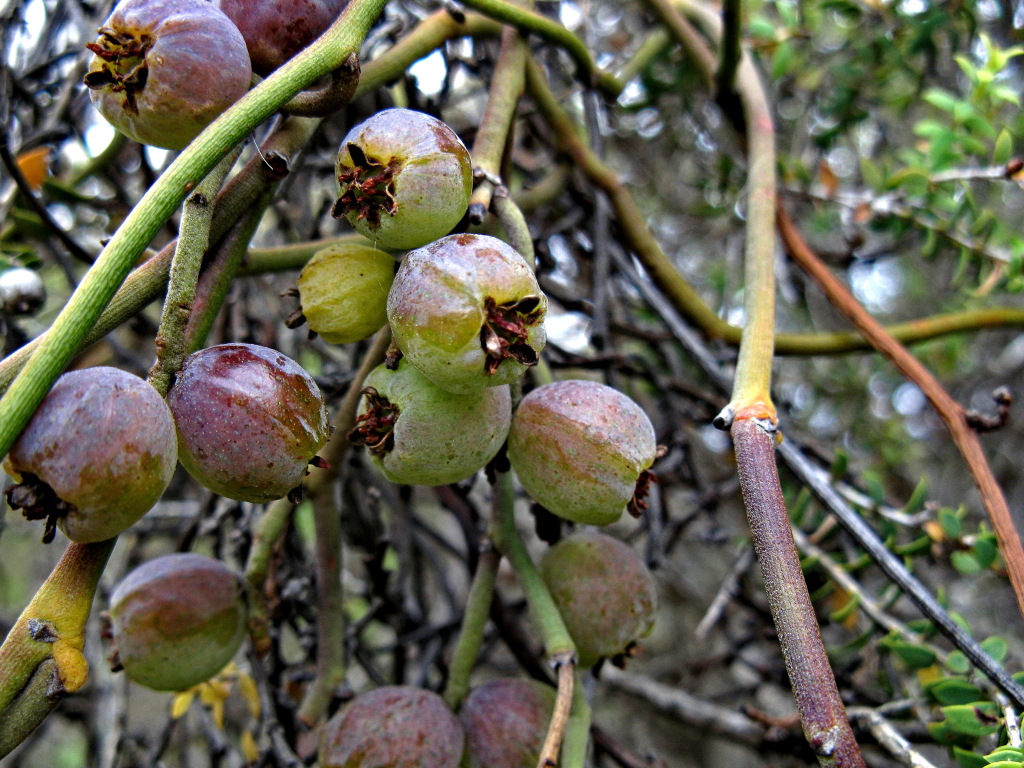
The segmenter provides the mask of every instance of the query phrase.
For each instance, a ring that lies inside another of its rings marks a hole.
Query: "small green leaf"
[[[999,727],[999,720],[996,714],[995,705],[988,702],[980,702],[973,704],[958,705],[942,707],[941,711],[946,719],[946,724],[955,732],[970,736],[980,737],[996,732]]]
[[[953,112],[957,104],[957,99],[951,94],[941,89],[929,89],[923,96],[924,100],[942,111]]]
[[[959,747],[954,745],[952,748],[953,755],[957,762],[961,768],[986,768],[987,764],[984,757],[976,753]]]
[[[862,177],[866,185],[871,188],[877,190],[881,190],[884,185],[884,179],[882,174],[878,167],[866,158],[862,157],[860,163],[860,168]]]
[[[987,568],[991,566],[999,552],[992,533],[983,536],[979,536],[974,543],[973,550],[974,557],[983,568]]]
[[[951,563],[958,572],[964,575],[974,575],[981,572],[983,568],[976,558],[970,552],[962,551],[955,551],[950,556]]]
[[[1000,132],[996,140],[993,152],[992,162],[996,165],[1004,165],[1009,161],[1012,156],[1013,148],[1013,140],[1011,135],[1004,127]]]
[[[923,506],[927,496],[928,484],[926,477],[922,477],[917,484],[911,496],[906,503],[903,510],[907,514],[912,515],[919,511]]]
[[[969,672],[971,668],[971,664],[965,655],[960,650],[954,650],[947,656],[946,663],[947,668],[954,672],[965,674]]]
[[[947,705],[968,704],[979,701],[982,697],[980,689],[964,680],[956,678],[949,678],[940,681],[929,687],[929,691],[941,705]]]
[[[1021,761],[1016,761],[1007,760],[988,763],[987,768],[1021,768]]]
[[[937,514],[937,520],[946,536],[951,539],[957,539],[960,535],[962,531],[962,523],[960,518],[955,511],[949,508],[941,508]]]
[[[935,652],[927,647],[901,640],[886,639],[881,642],[882,646],[886,647],[912,669],[923,669],[931,666],[938,660]]]
[[[1005,761],[1020,762],[1024,759],[1024,752],[1020,748],[1016,748],[1006,745],[998,748],[984,758],[988,763],[992,763]]]
[[[1005,639],[999,636],[994,635],[987,638],[980,643],[982,649],[992,657],[995,661],[1002,661],[1006,654],[1008,649],[1007,643]]]
[[[794,51],[793,46],[787,42],[779,45],[775,51],[772,60],[772,75],[774,79],[778,79],[789,73]]]

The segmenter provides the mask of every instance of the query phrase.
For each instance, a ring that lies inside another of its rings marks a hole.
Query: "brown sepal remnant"
[[[119,35],[115,30],[108,28],[100,28],[100,38],[97,42],[86,44],[86,48],[109,65],[87,73],[84,78],[84,82],[87,87],[94,90],[109,88],[115,92],[123,92],[125,96],[124,108],[131,114],[138,114],[136,95],[144,89],[148,76],[148,67],[146,56],[154,41],[146,35],[137,38],[130,34]]]
[[[528,297],[499,305],[492,297],[485,298],[485,310],[486,318],[480,333],[481,345],[485,353],[485,372],[489,375],[495,374],[503,361],[510,358],[526,366],[536,365],[538,361],[537,353],[528,343],[528,329],[538,322],[541,314],[541,302],[538,296],[526,296]]]
[[[646,499],[650,491],[650,486],[652,482],[657,482],[657,476],[649,470],[644,470],[638,477],[633,497],[630,500],[627,505],[627,510],[629,514],[635,518],[639,518],[648,507],[648,503]]]
[[[965,411],[965,417],[969,426],[979,433],[991,432],[1002,428],[1008,421],[1013,398],[1009,387],[1003,386],[998,388],[991,394],[997,408],[997,412],[993,417],[974,410]]]
[[[385,164],[367,157],[358,145],[350,143],[348,145],[349,155],[356,166],[339,174],[338,181],[341,192],[332,209],[332,217],[341,218],[353,212],[357,213],[357,220],[366,220],[375,227],[379,226],[382,212],[392,216],[397,213],[397,203],[394,192],[394,179],[400,166],[399,160],[392,158]]]
[[[356,427],[346,435],[352,444],[366,446],[370,453],[379,457],[392,450],[394,443],[393,429],[399,415],[398,409],[385,397],[372,387],[364,387],[360,393],[366,398],[369,406],[366,412],[356,418]]]
[[[60,499],[50,486],[31,473],[22,473],[22,482],[8,487],[5,492],[7,503],[13,510],[21,509],[24,517],[28,520],[45,520],[42,543],[47,544],[54,540],[58,520],[66,516],[75,507]]]

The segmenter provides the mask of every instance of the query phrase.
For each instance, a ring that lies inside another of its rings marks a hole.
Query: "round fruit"
[[[537,361],[546,339],[543,323],[548,303],[531,268],[519,253],[500,240],[486,235],[461,234],[449,236],[409,253],[402,262],[388,298],[388,317],[397,345],[414,366],[439,387],[452,392],[468,392],[512,382]]]
[[[395,108],[381,111],[352,129],[343,141],[336,162],[338,197],[332,212],[336,218],[346,217],[355,229],[376,244],[386,248],[404,249],[422,246],[450,232],[466,212],[472,189],[472,165],[468,151],[454,131],[438,119],[420,112]]]
[[[230,19],[207,0],[124,0],[100,28],[97,41],[86,46],[95,56],[84,79],[95,107],[117,130],[136,141],[169,149],[181,149],[248,90],[252,73],[244,39]]]
[[[511,678],[500,678],[473,689],[462,704],[459,714],[466,736],[468,759],[467,768],[535,768],[546,736],[555,703],[556,695],[554,689],[537,681]]]
[[[631,399],[611,387],[587,380],[566,380],[543,385],[523,398],[514,416],[509,436],[508,456],[518,478],[531,497],[556,515],[583,524],[604,525],[617,521],[628,504],[631,513],[638,515],[647,506],[643,499],[653,475],[647,471],[658,454],[654,429],[643,410]]]
[[[385,686],[359,695],[350,702],[325,725],[321,737],[319,765],[324,768],[455,768],[459,765],[464,746],[464,735],[459,722],[440,696],[429,691],[408,686]]]
[[[175,419],[179,443],[179,458],[190,474],[204,486],[226,497],[242,501],[265,502],[281,498],[300,485],[315,454],[323,447],[330,433],[327,410],[322,395],[310,375],[284,354],[258,345],[234,343],[207,348],[187,357],[167,400]]]
[[[349,435],[353,443],[366,445],[375,464],[379,466],[387,478],[397,483],[435,486],[457,482],[474,474],[495,456],[506,438],[511,418],[511,399],[508,387],[498,387],[462,395],[449,393],[436,387],[403,358],[395,371],[379,365],[366,379],[356,428]]]
[[[331,343],[344,344],[365,339],[380,329],[387,321],[386,306],[387,296],[393,281],[397,264],[392,256],[374,248],[358,245],[336,245],[318,251],[303,269],[298,278],[298,286],[301,309],[309,328]]]
[[[254,72],[265,77],[320,36],[338,16],[349,0],[216,0],[216,5],[234,22],[246,43]]]
[[[21,508],[28,519],[47,519],[44,541],[52,540],[55,524],[73,541],[87,543],[113,538],[143,516],[158,500],[169,483],[176,464],[176,440],[170,411],[158,392],[142,379],[121,370],[105,366],[68,372],[59,378],[14,444],[5,460],[5,469],[21,481],[6,490],[7,502],[14,508]]]
[[[590,667],[601,658],[623,654],[638,639],[649,633],[655,621],[658,600],[656,586],[652,575],[640,557],[625,543],[599,532],[584,532],[564,539],[549,549],[540,562],[541,574],[576,646],[581,666]]]
[[[135,569],[114,589],[108,614],[118,661],[130,679],[155,690],[180,691],[205,681],[221,670],[234,656],[246,633],[247,616],[242,581],[232,570],[218,560],[192,553],[179,553],[156,558]]]

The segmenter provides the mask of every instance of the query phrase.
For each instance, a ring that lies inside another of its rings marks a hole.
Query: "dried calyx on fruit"
[[[499,678],[474,688],[466,698],[458,713],[466,735],[466,755],[464,763],[468,768],[534,768],[537,764],[555,704],[556,695],[553,688],[538,681],[512,678]]]
[[[95,54],[85,79],[92,101],[101,114],[121,133],[142,143],[170,149],[181,149],[248,90],[252,74],[244,39],[229,18],[206,0],[124,0],[100,28],[98,40],[85,46]]]
[[[204,486],[226,497],[242,501],[261,502],[276,500],[297,489],[329,436],[330,428],[324,399],[312,377],[290,358],[274,350],[257,345],[236,343],[213,346],[188,357],[167,397],[179,437],[179,458],[190,474]]]
[[[221,670],[233,657],[245,636],[247,616],[242,580],[229,568],[218,560],[192,553],[178,553],[156,558],[135,569],[114,589],[108,614],[115,650],[111,657],[115,669],[122,668],[131,680],[156,690],[180,691],[205,681]]]
[[[508,383],[518,378],[531,365],[536,364],[547,337],[543,325],[548,304],[529,265],[517,251],[498,239],[484,235],[462,234],[449,236],[409,253],[403,260],[388,298],[387,312],[396,343],[408,360],[436,385],[448,391],[464,393]]]
[[[303,318],[310,329],[330,343],[343,344],[363,340],[379,330],[387,322],[386,305],[388,293],[394,279],[397,263],[391,255],[377,249],[360,245],[344,244],[331,246],[318,251],[302,270],[297,281],[300,304],[300,315],[289,318],[288,327],[297,327]]]
[[[367,447],[374,463],[379,466],[387,478],[397,483],[433,486],[457,482],[474,474],[496,455],[506,437],[511,419],[511,400],[508,387],[490,388],[474,393],[460,395],[444,391],[435,386],[403,359],[395,371],[380,365],[366,378],[357,426],[349,435],[350,441]]]
[[[261,76],[267,75],[308,45],[325,31],[347,5],[349,0],[216,0],[216,5],[235,23],[246,43],[254,71]]]
[[[456,768],[460,763],[465,740],[461,725],[440,696],[430,691],[409,686],[384,686],[359,695],[329,720],[322,730],[319,757],[320,768],[351,768],[355,766],[398,768]]]
[[[615,522],[626,508],[637,517],[646,506],[645,497],[653,475],[649,469],[658,454],[654,428],[643,410],[629,397],[606,385],[586,380],[566,380],[541,386],[524,397],[514,415],[509,437],[508,453],[511,464],[524,488],[536,501],[557,515],[579,523],[605,525]]]
[[[46,519],[44,542],[52,540],[56,525],[72,540],[83,543],[106,540],[117,535],[142,517],[158,500],[169,483],[176,464],[176,442],[170,410],[157,391],[140,378],[115,368],[97,367],[64,373],[57,381],[10,450],[4,464],[5,470],[20,481],[6,490],[6,499],[12,508],[21,509],[28,519]]]
[[[336,162],[338,196],[332,212],[336,218],[346,217],[355,229],[377,245],[397,249],[416,248],[447,234],[465,215],[472,189],[472,166],[468,151],[453,130],[439,120],[421,112],[398,108],[381,111],[353,128],[343,141]]]
[[[592,666],[602,657],[611,657],[617,661],[630,652],[636,641],[650,633],[655,621],[658,602],[656,585],[651,573],[640,557],[625,543],[600,532],[577,533],[559,542],[546,552],[539,565],[541,574],[576,646],[580,665],[584,667]]]

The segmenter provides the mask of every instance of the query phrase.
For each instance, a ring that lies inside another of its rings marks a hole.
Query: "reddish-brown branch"
[[[946,425],[954,442],[964,458],[979,490],[984,505],[994,529],[1022,615],[1024,615],[1024,548],[1014,526],[1006,500],[991,471],[975,430],[969,425],[965,410],[942,386],[934,376],[875,320],[821,261],[806,243],[796,226],[783,207],[779,205],[777,211],[779,232],[789,254],[819,285],[831,303],[849,319],[882,355],[891,361],[905,377],[919,387]]]

